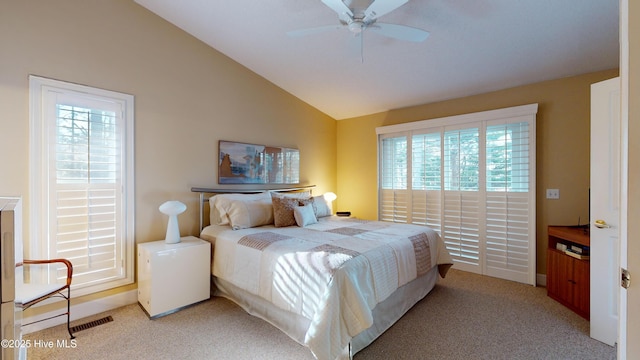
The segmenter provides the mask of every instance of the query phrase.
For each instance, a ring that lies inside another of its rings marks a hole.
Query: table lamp
[[[166,243],[170,244],[179,243],[180,241],[180,235],[178,221],[177,216],[186,210],[186,205],[178,201],[168,201],[159,206],[159,210],[163,213],[169,216],[165,240]]]

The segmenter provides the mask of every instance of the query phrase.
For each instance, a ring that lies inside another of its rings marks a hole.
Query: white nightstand
[[[207,241],[191,236],[181,238],[181,242],[173,244],[168,244],[163,240],[138,244],[138,301],[150,318],[154,318],[172,313],[186,306],[208,299],[210,295],[210,280],[211,244]]]

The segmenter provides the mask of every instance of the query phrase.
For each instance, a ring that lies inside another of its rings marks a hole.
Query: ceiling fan
[[[330,25],[291,31],[286,33],[292,37],[299,37],[319,33],[346,28],[356,37],[360,37],[362,50],[362,35],[365,30],[374,32],[384,36],[400,40],[415,42],[420,42],[425,40],[430,35],[427,31],[409,26],[377,22],[378,18],[398,8],[408,2],[408,0],[375,0],[371,1],[357,0],[346,0],[347,4],[342,0],[320,0],[327,6],[337,13],[340,21],[340,25]]]

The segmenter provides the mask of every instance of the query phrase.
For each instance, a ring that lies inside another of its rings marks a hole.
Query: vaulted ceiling
[[[233,1],[211,0],[135,0],[136,2],[299,98],[336,119],[342,119],[513,87],[532,83],[618,67],[619,52],[618,33],[618,0],[412,0],[378,19],[379,22],[405,25],[429,31],[429,37],[421,42],[404,41],[382,36],[368,28],[362,34],[362,42],[346,28],[295,37],[288,36],[286,32],[329,25],[340,25],[338,14],[319,0],[239,0]],[[367,7],[372,0],[345,0],[346,5],[352,7]]]

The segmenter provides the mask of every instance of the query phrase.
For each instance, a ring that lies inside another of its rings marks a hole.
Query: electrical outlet
[[[546,198],[549,199],[559,199],[559,189],[547,189],[546,192]]]

